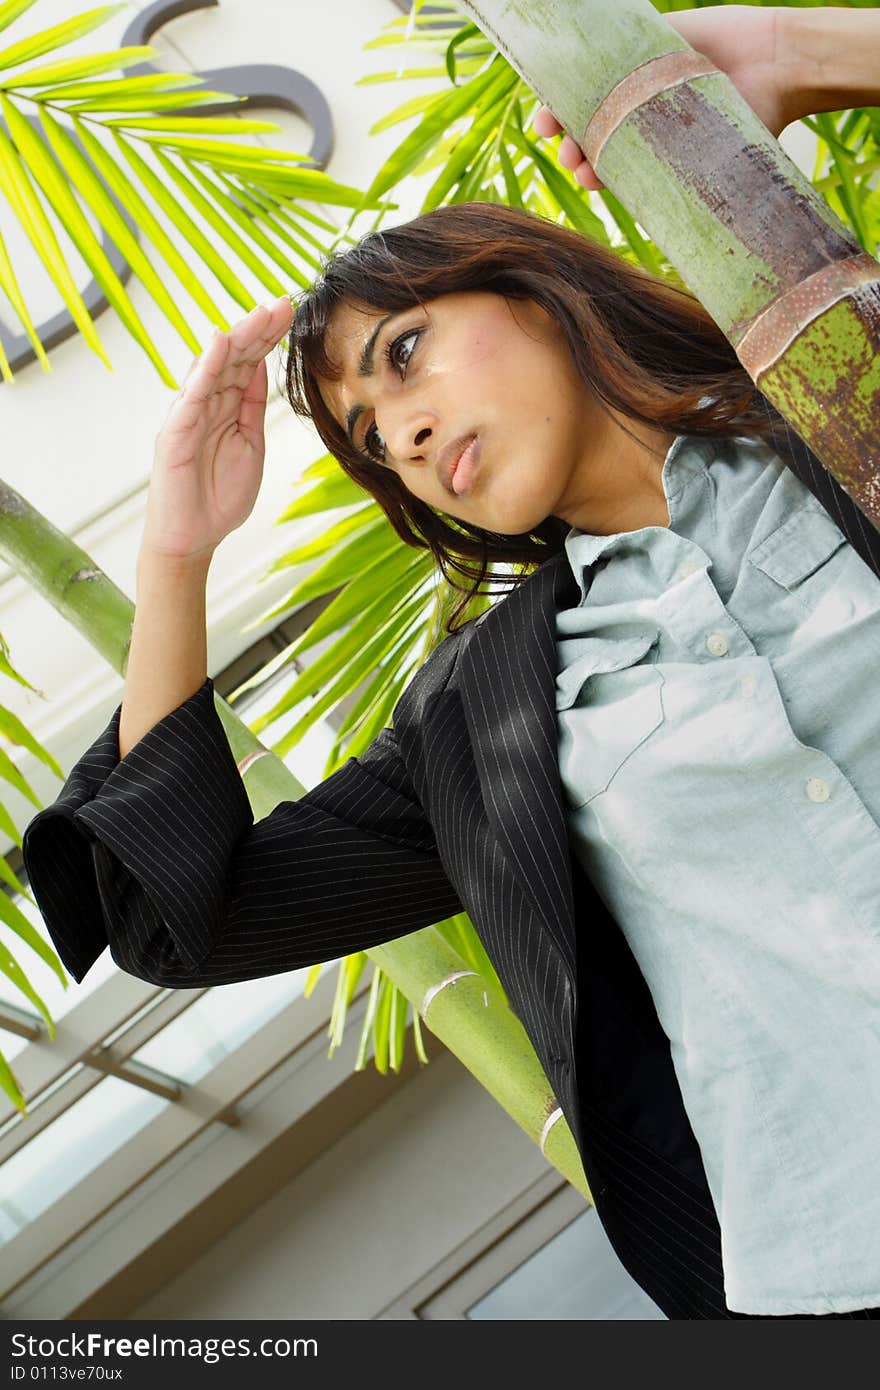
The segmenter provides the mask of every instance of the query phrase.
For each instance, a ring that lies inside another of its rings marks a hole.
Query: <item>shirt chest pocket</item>
[[[840,564],[828,565],[832,558],[846,546],[846,538],[824,509],[805,506],[798,510],[746,556],[750,564],[795,597],[808,608],[812,607],[827,593],[837,577],[840,566],[847,558],[845,553],[838,556]]]
[[[559,742],[559,768],[564,793],[571,808],[579,807],[608,789],[617,774],[664,720],[661,693],[663,678],[656,664],[639,664],[658,638],[654,632],[637,638],[617,640],[587,639],[586,650],[558,674],[556,699]]]

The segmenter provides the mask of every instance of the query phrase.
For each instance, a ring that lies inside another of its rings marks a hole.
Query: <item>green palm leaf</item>
[[[252,165],[281,161],[280,171],[286,162],[301,163],[309,157],[301,152],[275,149],[271,147],[251,146],[243,142],[205,139],[214,123],[221,123],[221,128],[228,131],[230,122],[238,122],[236,117],[192,117],[182,118],[125,116],[104,120],[101,125],[109,130],[118,127],[157,133],[146,137],[155,145],[167,145],[177,151],[208,157],[219,162],[226,159],[243,160]],[[253,122],[260,129],[278,129],[272,122]],[[188,131],[202,131],[198,134],[187,134]],[[318,174],[319,182],[325,176]]]
[[[100,173],[105,183],[134,218],[141,231],[151,240],[177,278],[210,320],[218,327],[225,331],[229,326],[224,315],[182,256],[136,188],[126,180],[124,172],[110,153],[103,147],[84,122],[75,121],[76,131],[95,167]],[[198,351],[198,342],[194,339],[194,351]],[[184,332],[189,335],[188,326],[184,323]]]
[[[4,4],[0,4],[0,31],[4,30],[17,18],[28,10],[37,0],[5,0]]]
[[[52,63],[27,69],[4,82],[0,82],[0,87],[14,87],[22,90],[32,86],[44,87],[68,82],[75,79],[94,77],[105,71],[123,69],[158,56],[160,51],[149,45],[142,45],[113,50],[80,57],[57,60]],[[203,80],[192,75],[163,73],[161,78],[202,82]],[[140,83],[141,78],[135,77],[128,81]]]
[[[410,133],[382,166],[370,185],[366,197],[370,199],[380,197],[417,168],[452,122],[459,120],[473,110],[483,93],[501,84],[506,76],[501,69],[506,66],[500,58],[494,58],[488,68],[461,87],[440,95],[414,131]]]
[[[414,80],[436,77],[444,77],[447,72],[446,65],[435,65],[428,67],[420,67],[369,74],[358,79],[355,85],[366,86],[409,79]],[[465,60],[460,58],[457,65],[458,75],[475,73],[483,64],[483,50],[479,55]]]
[[[393,620],[382,627],[378,633],[357,655],[356,659],[349,659],[337,679],[327,686],[309,709],[272,748],[280,756],[285,756],[323,715],[343,698],[375,669],[376,664],[388,661],[400,641],[408,639],[408,646],[424,634],[427,624],[417,622],[422,606],[421,597],[417,596],[402,608]],[[282,697],[279,706],[286,702],[286,697]],[[294,702],[291,698],[288,707],[293,707]],[[344,654],[350,657],[350,650]]]
[[[253,307],[256,301],[248,289],[229,267],[226,259],[220,255],[198,226],[132,145],[117,131],[115,137],[118,147],[131,166],[138,174],[156,201],[172,222],[187,240],[219,282],[242,307],[248,310]]]
[[[392,655],[388,656],[383,666],[372,673],[372,678],[364,681],[361,694],[337,730],[337,746],[345,746],[345,757],[357,756],[384,726],[396,703],[397,691],[403,689],[416,662],[413,643],[408,632],[405,641],[399,643]],[[338,753],[327,761],[331,770],[340,765]],[[326,768],[324,776],[330,775]]]
[[[308,286],[312,277],[306,275],[290,258],[281,247],[277,245],[222,187],[209,176],[205,170],[193,165],[191,171],[196,180],[215,205],[213,210],[217,218],[228,217],[227,228],[233,222],[297,284],[304,288]],[[252,255],[260,275],[265,264],[250,249],[244,237],[238,235],[233,245],[240,243]],[[283,287],[276,291],[270,286],[276,294],[287,292]]]
[[[417,665],[414,649],[419,638],[427,632],[427,623],[422,623],[406,632],[394,651],[385,657],[382,669],[370,690],[370,699],[360,714],[360,718],[339,730],[338,747],[344,745],[344,759],[338,754],[328,761],[327,775],[345,760],[364,752],[390,720],[396,705]]]
[[[90,227],[50,151],[4,93],[0,95],[7,126],[61,221],[111,303],[136,340],[141,343],[169,386],[175,384],[117,275]],[[136,259],[142,279],[172,319],[185,327],[179,312],[116,210],[66,134],[52,119],[48,112],[40,112],[55,152],[74,182],[104,223],[110,223],[116,240]]]
[[[78,102],[99,98],[115,96],[122,100],[141,101],[146,96],[156,97],[170,89],[188,86],[194,81],[203,81],[190,75],[161,72],[122,78],[104,78],[99,81],[81,80],[93,74],[97,64],[98,72],[105,69],[103,58],[98,64],[96,60],[85,60],[74,64],[76,71],[64,73],[67,63],[56,65],[56,81],[50,76],[51,68],[29,69],[14,80],[16,87],[41,86],[40,98],[56,101],[69,99]],[[203,94],[197,92],[172,92],[176,100],[190,101],[194,95]],[[116,60],[117,54],[110,54],[106,66],[116,68],[122,65]],[[147,48],[136,50],[123,50],[153,54],[155,50]],[[207,93],[213,98],[223,97],[222,93]]]
[[[238,182],[221,171],[216,171],[216,176],[225,191],[234,194],[234,201],[237,205],[235,215],[244,229],[250,231],[263,223],[283,241],[295,250],[300,259],[317,272],[321,267],[321,261],[303,246],[303,241],[317,248],[326,255],[327,248],[326,244],[281,213],[278,203],[262,195],[256,196],[253,190],[247,190]],[[251,215],[247,220],[241,216],[241,207]],[[296,237],[292,236],[290,227],[296,231]]]
[[[193,91],[187,90],[173,93],[157,92],[153,94],[134,92],[127,94],[103,96],[97,95],[88,99],[66,100],[64,108],[68,113],[130,112],[134,115],[140,112],[172,111],[197,105],[228,104],[230,97],[223,93],[209,90]],[[233,126],[222,125],[219,132],[242,134],[248,131],[276,131],[280,128],[273,122],[246,120],[235,117],[206,117],[205,123],[220,121],[238,123]],[[115,124],[136,127],[136,121],[122,118],[115,121],[107,120],[104,124],[108,126]],[[56,90],[40,93],[40,97],[50,97],[54,101],[65,100]],[[94,84],[109,87],[110,83]],[[192,121],[202,119],[189,117]],[[238,98],[243,102],[247,98]]]
[[[383,649],[390,649],[421,607],[418,594],[411,597],[408,604],[401,605],[382,594],[348,626],[336,642],[305,668],[279,700],[273,710],[263,716],[264,728],[306,697],[320,691],[324,710],[337,701],[327,698],[334,687],[327,683],[342,671],[340,699],[376,668],[375,654]],[[304,731],[299,721],[291,731],[294,743],[299,741]],[[313,710],[302,720],[310,728]],[[280,746],[272,751],[281,751]]]
[[[12,892],[0,892],[0,923],[18,936],[55,974],[66,990],[68,981],[60,960],[51,945],[15,902],[12,893],[25,898],[36,908],[35,899],[11,868],[5,856],[0,856],[0,878]],[[14,747],[25,748],[63,781],[64,771],[51,753],[27,728],[16,714],[4,705],[0,705],[0,733]],[[43,998],[33,986],[18,961],[0,936],[0,971],[14,988],[25,996],[45,1020],[50,1040],[56,1036],[55,1024]],[[27,798],[38,811],[45,808],[27,778],[23,775],[4,748],[0,746],[0,780]],[[0,1087],[22,1113],[26,1112],[26,1105],[15,1075],[0,1054]],[[0,674],[35,693],[41,694],[9,661],[7,644],[0,635]],[[23,838],[4,804],[0,799],[0,830],[21,848]]]
[[[366,1063],[367,1050],[370,1042],[373,1037],[380,991],[383,985],[389,985],[387,978],[378,967],[374,967],[358,1049],[354,1067],[355,1071],[363,1069]],[[347,962],[343,961],[340,965],[340,970],[344,970]],[[388,1070],[379,1066],[377,1061],[377,1068],[381,1070]]]
[[[291,565],[302,564],[334,548],[348,536],[370,524],[377,519],[377,507],[367,504],[356,509],[317,535],[286,553],[285,562]]]
[[[46,1021],[50,1038],[54,1038],[56,1031],[54,1022],[44,1001],[31,984],[25,973],[15,957],[0,938],[0,973],[33,1004]],[[24,1110],[24,1100],[13,1074],[7,1070],[7,1064],[3,1058],[3,1068],[0,1081],[20,1110]],[[34,938],[30,944],[46,959],[46,949],[54,956],[50,948],[46,948],[40,936],[31,928]]]
[[[0,70],[20,64],[54,50],[97,29],[126,6],[123,2],[96,8],[37,33],[28,38],[0,51]]]
[[[48,359],[22,294],[2,236],[0,234],[0,287],[6,295],[24,327],[38,360],[45,371],[50,369]],[[4,381],[11,381],[14,377],[0,341],[0,371]],[[0,186],[2,186],[2,176],[0,176]]]
[[[110,363],[102,346],[93,323],[62,254],[57,238],[39,199],[19,153],[8,137],[4,129],[0,128],[0,188],[62,296],[69,311],[88,344],[109,367]],[[5,105],[7,99],[4,94],[0,94]]]
[[[518,76],[507,65],[501,65],[493,83],[482,93],[476,105],[468,134],[458,142],[440,177],[426,195],[423,206],[424,212],[439,205],[468,171],[487,140],[497,138],[499,126],[503,126],[508,112],[510,95],[521,85]]]
[[[76,187],[115,242],[144,286],[193,353],[198,352],[199,344],[165,285],[163,280],[120,214],[94,166],[90,164],[63,126],[53,117],[48,109],[41,109],[40,118],[55,154],[65,169],[72,185]],[[164,378],[165,368],[161,358],[142,326],[127,293],[94,238],[87,238],[88,225],[83,218],[80,223],[82,243],[77,243],[114,308],[136,339],[142,344]],[[69,215],[78,214],[77,204],[71,197],[67,204]],[[171,377],[167,384],[174,386]]]
[[[207,286],[168,233],[179,232],[199,263],[243,309],[253,308],[255,297],[241,276],[245,270],[273,296],[307,284],[341,230],[305,203],[383,211],[389,206],[312,168],[303,153],[226,138],[279,132],[277,123],[233,115],[211,115],[210,106],[245,101],[234,94],[207,90],[195,74],[168,73],[104,76],[157,53],[147,46],[37,63],[37,59],[93,31],[117,13],[121,5],[104,5],[36,33],[0,51],[0,194],[0,233],[5,210],[20,224],[85,340],[107,366],[111,365],[60,246],[57,228],[62,228],[86,263],[113,310],[171,389],[178,384],[148,333],[80,204],[88,206],[191,352],[200,351],[200,340],[132,226],[149,240],[211,323],[225,330],[229,325]],[[0,243],[0,283],[44,369],[49,364],[18,280],[9,241]],[[0,5],[0,29],[30,8],[26,4]],[[42,135],[20,107],[30,102],[41,120]],[[0,372],[11,380],[10,364],[0,350]],[[106,140],[114,140],[124,162],[114,157]],[[190,112],[197,104],[206,107],[205,115]]]
[[[371,135],[380,133],[433,107],[436,103],[436,96],[432,93],[408,99],[385,116],[376,121],[368,130]]]
[[[350,579],[351,571],[346,571],[337,594],[289,649],[289,658],[294,659],[307,649],[345,627],[380,596],[393,590],[409,592],[414,590],[419,582],[427,580],[432,572],[432,560],[425,554],[414,557],[409,548],[400,543],[398,550],[391,548],[358,573],[356,580]]]
[[[317,485],[295,499],[277,519],[278,523],[351,504],[363,504],[366,497],[365,491],[352,481],[339,467],[335,460],[331,460],[332,468]],[[374,503],[377,516],[379,512],[378,505]]]

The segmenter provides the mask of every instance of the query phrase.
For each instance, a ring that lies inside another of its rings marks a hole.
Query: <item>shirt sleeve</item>
[[[418,802],[391,729],[383,729],[367,750],[296,801],[283,801],[257,823],[215,704],[210,676],[197,692],[156,724],[120,760],[118,736],[121,703],[104,730],[73,767],[56,801],[31,820],[23,833],[23,857],[29,883],[64,969],[79,983],[107,945],[114,961],[127,973],[161,986],[192,987],[236,982],[292,970],[394,939],[462,911],[459,896],[442,869],[430,823]]]

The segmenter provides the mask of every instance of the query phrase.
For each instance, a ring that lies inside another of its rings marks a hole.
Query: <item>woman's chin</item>
[[[514,536],[527,536],[541,526],[548,514],[546,510],[538,508],[525,509],[520,507],[515,510],[508,509],[499,517],[498,522],[492,529],[502,534]]]
[[[540,526],[550,513],[539,501],[528,505],[526,499],[518,499],[515,506],[506,501],[497,506],[489,497],[462,498],[462,506],[448,513],[455,518],[495,534],[514,536],[527,535]]]

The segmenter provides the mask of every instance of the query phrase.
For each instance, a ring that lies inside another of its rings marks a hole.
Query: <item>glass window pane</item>
[[[170,1075],[186,1084],[194,1084],[263,1026],[292,1000],[302,995],[308,967],[272,976],[208,989],[199,999],[146,1044],[131,1055],[135,1060]],[[334,971],[336,966],[328,965],[325,970]]]
[[[645,1320],[664,1319],[665,1315],[639,1287],[620,1263],[603,1230],[594,1209],[590,1208],[578,1216],[501,1282],[465,1311],[465,1317],[474,1320]]]
[[[65,990],[55,971],[20,941],[13,951],[17,960],[35,990],[44,1001],[51,1016],[58,1023],[70,1009],[78,1005],[111,976],[117,973],[118,969],[108,950],[97,960],[82,983],[76,985],[69,976],[70,986]],[[25,994],[18,990],[5,975],[0,975],[0,1003],[12,1004],[16,1010],[32,1014],[35,1025],[45,1028],[45,1021]],[[18,893],[13,898],[16,906],[54,950],[39,909]],[[28,1040],[18,1034],[3,1032],[2,1051],[8,1063],[28,1046]]]
[[[169,1103],[166,1099],[114,1077],[105,1077],[87,1094],[3,1164],[0,1197],[0,1241],[5,1242],[75,1186],[87,1174],[158,1115]]]

